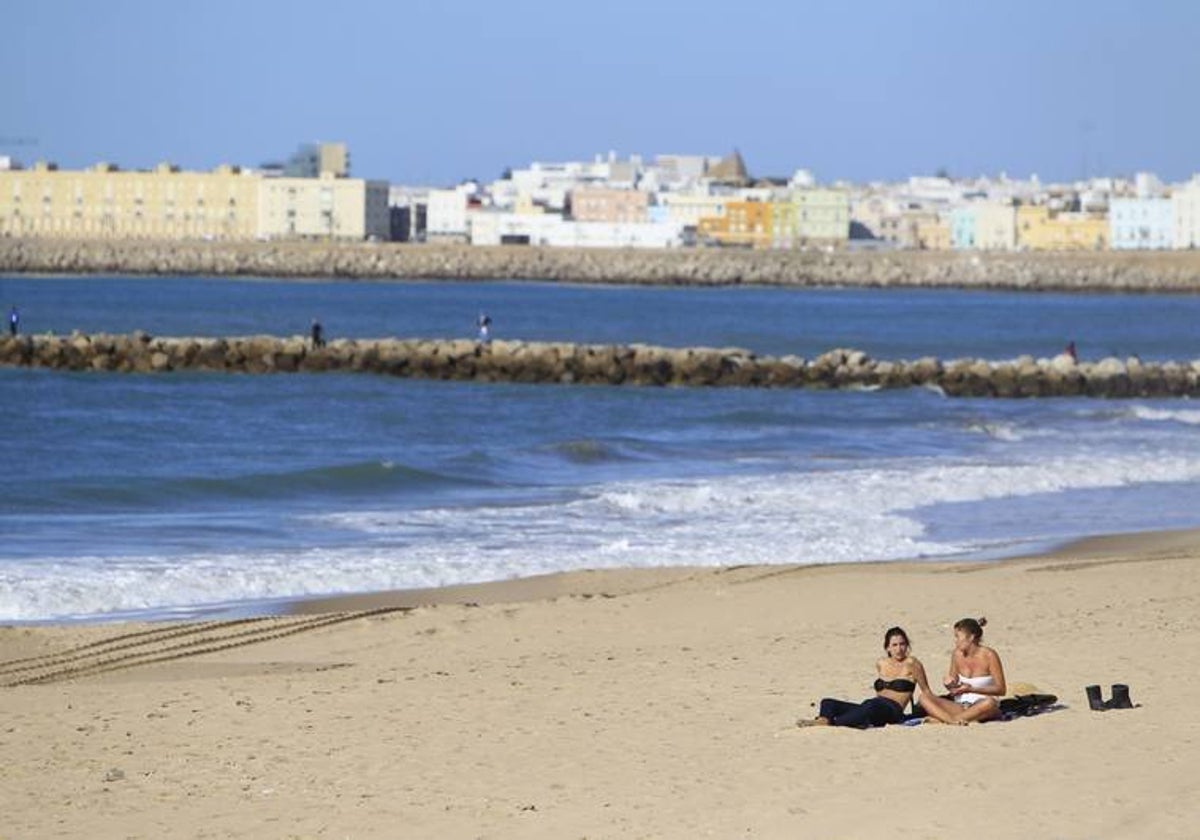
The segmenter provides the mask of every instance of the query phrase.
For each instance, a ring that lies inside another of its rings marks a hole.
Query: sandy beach
[[[806,837],[1164,838],[1197,836],[1196,772],[1200,769],[1200,630],[1200,531],[1091,539],[1046,556],[985,563],[940,562],[575,573],[503,584],[303,603],[290,615],[239,623],[0,627],[0,679],[3,703],[0,837],[411,837],[415,838]],[[866,698],[886,627],[903,625],[933,678],[945,671],[956,618],[987,615],[986,641],[1000,652],[1009,678],[1060,696],[1067,708],[1034,717],[967,727],[925,725],[865,731],[795,728],[821,697]],[[1086,708],[1084,685],[1127,682],[1138,709],[1097,713]]]

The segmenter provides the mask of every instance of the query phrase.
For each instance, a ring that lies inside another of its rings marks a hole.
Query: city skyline
[[[616,0],[598,10],[537,1],[447,7],[432,3],[349,2],[338,7],[339,19],[314,2],[237,4],[222,0],[187,10],[132,0],[100,8],[69,0],[11,6],[7,23],[15,37],[0,55],[0,73],[13,82],[0,91],[0,151],[26,163],[43,158],[74,169],[105,160],[133,169],[168,160],[191,170],[285,159],[303,141],[344,141],[350,146],[354,176],[442,186],[470,178],[489,180],[532,161],[589,160],[596,154],[725,154],[737,147],[755,176],[785,176],[806,167],[823,182],[893,180],[944,170],[957,177],[998,174],[1058,181],[1152,170],[1168,181],[1184,180],[1200,169],[1200,114],[1186,104],[1187,85],[1200,76],[1200,55],[1189,47],[1200,27],[1200,8],[1166,3],[1067,2],[1045,7],[1022,0],[998,10],[978,10],[941,2],[800,8],[772,0],[741,9],[707,2],[676,8]]]

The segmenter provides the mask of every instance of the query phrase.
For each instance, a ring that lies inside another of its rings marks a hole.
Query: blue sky
[[[803,166],[823,181],[897,179],[945,168],[954,175],[1036,173],[1046,181],[1148,170],[1179,181],[1200,170],[1200,48],[1200,4],[1188,1],[1014,0],[1004,3],[862,0],[856,3],[761,0],[752,3],[538,0],[343,1],[339,3],[212,0],[5,0],[0,6],[0,151],[22,160],[49,159],[71,169],[107,159],[129,169],[164,161],[202,170],[226,162],[250,166],[287,157],[301,141],[343,140],[350,145],[354,175],[412,184],[451,184],[468,177],[489,179],[534,160],[588,159],[600,152],[722,154],[738,147],[753,175],[786,175]]]

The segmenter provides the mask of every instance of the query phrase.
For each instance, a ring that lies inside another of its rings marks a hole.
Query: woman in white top
[[[955,643],[947,675],[944,681],[949,697],[941,697],[923,693],[918,700],[930,718],[946,723],[961,724],[987,721],[1000,716],[999,699],[1006,694],[1007,688],[1002,664],[996,651],[982,644],[983,629],[987,619],[964,618],[954,624]]]

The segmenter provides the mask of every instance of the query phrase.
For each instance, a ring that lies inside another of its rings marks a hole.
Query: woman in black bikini
[[[829,698],[821,699],[819,717],[797,721],[797,726],[836,726],[867,728],[902,722],[904,718],[904,707],[910,702],[917,687],[926,695],[932,696],[923,666],[917,659],[909,654],[910,644],[905,630],[893,626],[885,632],[884,648],[888,655],[877,661],[877,678],[874,684],[876,695],[860,703],[855,703]]]

